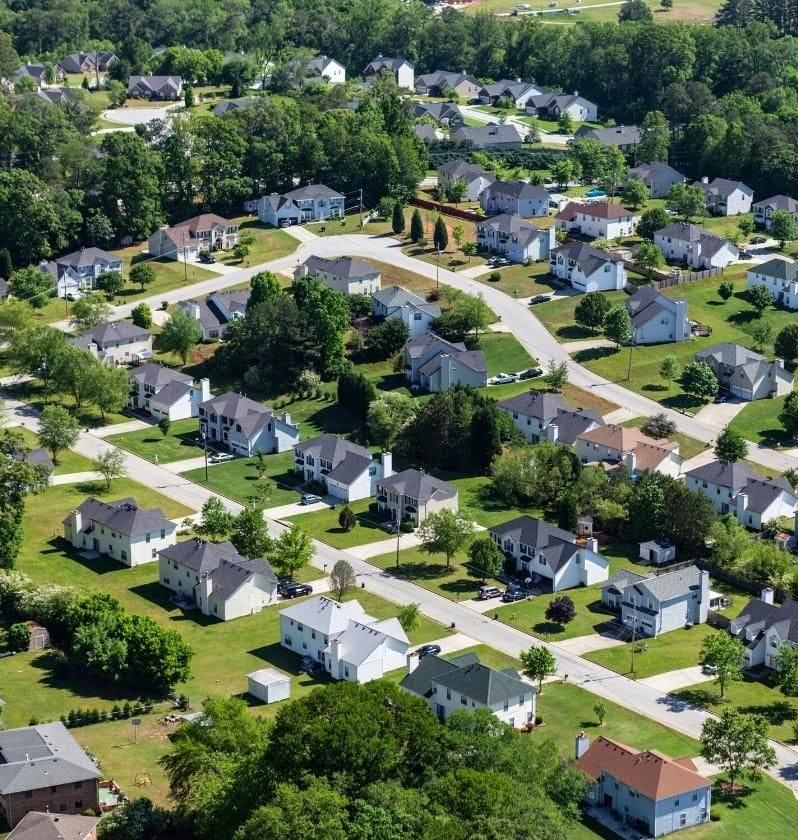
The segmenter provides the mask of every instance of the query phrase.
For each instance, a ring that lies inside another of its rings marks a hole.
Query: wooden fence
[[[653,281],[654,285],[659,289],[672,287],[702,280],[715,276],[721,275],[725,272],[725,267],[713,267],[709,269],[698,271],[681,271],[676,275],[669,275],[659,280]]]
[[[475,213],[438,202],[417,198],[410,199],[410,204],[424,209],[433,210],[441,214],[470,221],[477,222],[485,221],[486,217]]]

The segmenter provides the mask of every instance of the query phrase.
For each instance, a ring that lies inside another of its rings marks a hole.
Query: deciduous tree
[[[478,537],[472,541],[468,549],[468,556],[471,567],[483,577],[483,583],[488,576],[494,578],[501,572],[504,562],[504,557],[501,551],[494,541],[488,537]]]
[[[106,323],[110,319],[112,312],[112,307],[99,295],[92,294],[80,298],[73,303],[71,320],[76,329],[80,331],[88,330],[102,323]]]
[[[786,397],[781,411],[778,416],[779,421],[787,433],[792,438],[798,437],[798,392],[792,391]]]
[[[727,425],[722,431],[715,442],[714,453],[717,459],[731,463],[744,459],[747,455],[748,451],[748,444],[743,434]]]
[[[624,203],[636,209],[645,203],[649,197],[649,189],[641,180],[632,178],[627,181],[623,188],[621,196]]]
[[[679,378],[681,372],[681,368],[675,355],[669,354],[662,359],[659,371],[660,375],[666,382],[669,388],[672,381]]]
[[[391,449],[400,433],[413,419],[416,415],[418,408],[416,401],[407,395],[391,392],[381,392],[379,397],[369,403],[367,415],[367,427],[370,441],[386,449]]]
[[[203,505],[200,522],[195,528],[196,532],[201,535],[217,541],[226,539],[235,526],[235,516],[228,511],[223,501],[215,496],[210,496]]]
[[[33,267],[29,267],[14,272],[10,278],[10,288],[15,297],[28,303],[33,307],[37,309],[43,308],[49,299],[55,295],[55,285],[50,273]]]
[[[103,450],[94,461],[94,470],[99,473],[105,481],[107,489],[110,490],[113,480],[127,475],[125,463],[125,455],[123,451],[115,447],[110,447]]]
[[[545,616],[547,620],[559,625],[563,626],[571,622],[576,617],[576,608],[572,599],[566,595],[556,597],[551,600],[545,612]]]
[[[742,680],[742,661],[744,653],[744,648],[741,642],[726,632],[717,632],[709,635],[703,641],[699,656],[699,663],[706,674],[714,677],[719,687],[721,699],[725,696],[725,690],[729,682]]]
[[[702,747],[701,754],[703,758],[725,771],[729,778],[730,788],[734,793],[736,780],[744,776],[754,782],[761,777],[761,771],[776,764],[776,754],[768,742],[768,722],[763,716],[743,714],[734,707],[722,711],[719,718],[708,717],[703,724],[701,740]]]
[[[722,281],[718,286],[718,294],[724,302],[731,298],[734,293],[734,286],[733,282],[729,281]]]
[[[664,208],[660,207],[656,207],[643,212],[637,227],[637,234],[646,240],[653,241],[655,232],[667,226],[671,223],[671,219]]]
[[[779,248],[784,249],[786,242],[795,239],[798,232],[798,227],[792,214],[785,210],[775,210],[771,216],[771,233],[779,242]]]
[[[776,355],[784,360],[787,364],[791,364],[798,356],[798,324],[788,324],[779,331],[774,344],[774,348]],[[0,307],[0,313],[2,313],[2,307]]]
[[[445,554],[447,570],[450,566],[452,557],[458,550],[462,548],[474,533],[474,523],[463,514],[449,509],[443,509],[428,515],[419,528],[418,535],[421,540],[420,548],[422,552],[430,554]]]
[[[543,681],[548,677],[556,674],[556,661],[549,649],[543,646],[533,646],[527,651],[521,651],[520,655],[520,659],[522,663],[522,673],[527,677],[538,682],[538,693],[541,694]]]
[[[773,293],[764,285],[758,284],[751,287],[748,291],[748,298],[755,310],[757,317],[761,317],[762,313],[766,308],[775,304],[775,299]]]
[[[644,241],[639,246],[635,254],[635,260],[647,273],[650,281],[653,277],[654,271],[665,265],[665,261],[664,256],[660,248],[653,243]]]
[[[606,338],[616,344],[616,348],[620,350],[621,345],[630,341],[632,337],[632,326],[631,319],[625,307],[621,305],[611,308],[605,316],[604,327],[604,333]]]
[[[596,329],[602,327],[606,316],[611,308],[611,304],[608,298],[600,292],[589,292],[582,296],[574,310],[574,319],[578,325],[591,329],[595,333]]]
[[[201,338],[201,330],[196,320],[182,310],[176,310],[165,323],[159,338],[159,343],[162,349],[168,352],[172,352],[179,356],[184,366],[187,364],[189,354]]]
[[[256,506],[247,506],[234,518],[230,540],[238,552],[243,556],[249,559],[260,559],[273,554],[276,550],[275,541],[270,537],[267,524],[264,520],[262,509]],[[205,521],[205,514],[203,509],[203,524]]]
[[[54,461],[57,463],[57,457],[60,452],[71,447],[78,439],[80,427],[76,419],[62,406],[54,405],[47,405],[41,413],[38,436],[41,445],[50,451]]]
[[[555,392],[561,392],[568,380],[569,373],[568,369],[568,365],[566,361],[556,362],[553,358],[550,359],[547,367],[547,371],[543,376],[543,380],[549,389]]]
[[[712,369],[704,362],[694,361],[685,365],[680,382],[685,393],[703,399],[714,396],[718,390],[718,381]]]
[[[397,615],[400,624],[405,633],[409,633],[417,629],[420,624],[420,604],[411,602],[401,607]]]
[[[339,559],[333,566],[330,575],[331,590],[339,602],[342,601],[343,597],[355,588],[357,585],[356,575],[352,566],[349,562],[343,559]]]
[[[274,545],[274,564],[283,576],[290,578],[298,571],[309,564],[313,556],[313,541],[309,534],[297,524],[293,524],[290,528],[282,532]]]
[[[131,267],[128,277],[131,283],[138,284],[142,291],[156,280],[156,274],[154,268],[147,263],[137,263]]]

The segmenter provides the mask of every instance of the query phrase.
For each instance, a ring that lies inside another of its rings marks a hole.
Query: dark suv
[[[290,581],[282,581],[278,584],[277,591],[282,597],[288,599],[300,597],[312,594],[313,590],[311,585]]]

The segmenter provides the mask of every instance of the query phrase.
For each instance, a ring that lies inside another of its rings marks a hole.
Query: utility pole
[[[361,187],[359,190],[359,225],[362,230],[363,225],[363,221],[362,217],[363,211],[363,190]]]
[[[636,621],[636,602],[633,602],[633,623],[632,630],[631,653],[631,673],[633,678],[635,673],[635,668],[634,664],[635,660],[635,643]]]
[[[439,246],[436,250],[436,290],[440,289],[439,288],[439,274],[440,252]]]
[[[184,283],[187,283],[188,279],[187,274],[187,256],[185,244],[185,227],[182,231],[182,248],[183,252],[184,272]]]
[[[629,354],[627,376],[627,381],[630,380],[631,375],[632,357],[632,353],[634,344],[634,340],[632,337],[629,344]]]
[[[207,484],[208,478],[208,465],[207,442],[207,435],[205,431],[201,433],[203,444],[204,449],[205,471],[205,481]]]

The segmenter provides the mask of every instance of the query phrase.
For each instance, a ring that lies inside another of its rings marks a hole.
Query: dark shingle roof
[[[576,240],[552,250],[552,255],[561,255],[577,264],[582,272],[588,277],[598,270],[602,269],[611,259],[608,254],[586,243]]]
[[[192,377],[180,372],[156,363],[150,363],[139,366],[129,372],[130,377],[139,383],[156,387],[161,387],[175,382],[179,383],[183,383],[190,386],[193,382]]]
[[[175,528],[174,524],[165,516],[160,508],[155,508],[146,510],[138,507],[134,498],[130,497],[108,503],[89,497],[77,508],[83,517],[84,527],[91,521],[97,522],[115,531],[133,537],[167,528]]]
[[[798,276],[798,264],[779,258],[774,258],[766,262],[752,267],[751,272],[791,282],[795,281]]]
[[[739,627],[754,631],[758,629],[765,630],[775,625],[779,625],[779,635],[785,640],[798,644],[798,601],[787,599],[781,607],[766,603],[758,598],[752,598],[741,611],[737,618],[732,621]]]
[[[767,361],[765,357],[740,345],[727,342],[723,342],[701,350],[695,353],[696,360],[704,360],[711,358],[721,364],[732,367],[736,367],[744,365],[751,361],[760,362]]]
[[[559,394],[547,393],[536,391],[529,392],[517,395],[498,402],[499,408],[536,418],[546,423],[556,418],[559,411],[568,407]]]
[[[748,481],[763,478],[743,462],[731,463],[721,460],[716,460],[688,471],[685,476],[691,478],[718,486],[729,488],[736,492],[746,485]]]
[[[381,485],[400,494],[418,499],[420,504],[431,498],[442,499],[451,498],[457,495],[459,489],[454,485],[423,472],[410,468],[380,481]]]
[[[573,445],[577,437],[596,426],[604,426],[604,420],[598,411],[592,409],[586,410],[581,410],[560,409],[551,423],[557,427],[557,440],[564,444]]]
[[[792,487],[786,478],[781,477],[774,479],[750,479],[741,491],[747,495],[747,509],[757,513],[764,513],[771,504],[784,492],[790,493],[794,500],[795,494]]]
[[[548,236],[547,231],[542,230],[527,222],[523,221],[516,216],[508,214],[500,214],[477,223],[478,231],[489,228],[501,234],[514,235],[522,246],[527,244],[541,236]]]
[[[102,349],[119,341],[146,341],[151,335],[147,330],[124,321],[113,322],[101,324],[77,336],[80,340],[92,342]]]
[[[545,189],[533,185],[521,180],[516,180],[511,182],[495,181],[488,189],[490,193],[497,193],[510,196],[519,199],[540,199],[548,202],[549,198],[549,194]]]
[[[476,146],[485,146],[500,145],[508,143],[521,143],[523,138],[515,124],[498,125],[492,124],[487,126],[473,127],[465,126],[452,133],[451,140],[456,143],[469,142]]]
[[[285,193],[284,197],[293,201],[306,200],[310,200],[320,198],[343,198],[343,195],[330,188],[323,184],[309,184]]]
[[[230,391],[202,403],[200,407],[206,411],[235,420],[241,427],[243,433],[250,437],[264,425],[274,414],[273,410],[245,396]]]
[[[411,339],[407,342],[404,349],[408,354],[411,359],[418,358],[425,354],[430,348],[434,348],[439,352],[451,353],[466,352],[466,346],[461,342],[449,342],[431,331],[427,331],[419,336]]]
[[[495,182],[495,175],[491,172],[486,171],[479,165],[460,160],[454,160],[440,166],[438,171],[443,172],[451,176],[452,178],[462,180],[467,183],[481,177]]]
[[[88,836],[95,837],[94,831],[99,821],[99,817],[43,812],[29,811],[7,837],[7,840],[87,840]]]
[[[539,548],[543,548],[551,544],[553,540],[559,540],[573,542],[577,539],[574,534],[549,524],[544,520],[524,515],[507,522],[490,527],[490,533],[500,536],[508,536],[515,541]]]
[[[372,462],[370,454],[367,456],[350,453],[347,457],[331,470],[327,476],[328,480],[336,481],[345,485],[349,485],[360,476],[368,469]]]
[[[330,259],[313,255],[305,260],[303,264],[311,275],[316,271],[323,271],[335,276],[345,279],[353,279],[372,276],[381,272],[376,267],[366,260],[345,256],[338,257]]]
[[[324,434],[295,445],[294,450],[303,454],[311,453],[314,457],[330,461],[334,464],[346,457],[349,453],[371,458],[371,452],[366,448],[333,434]]]

